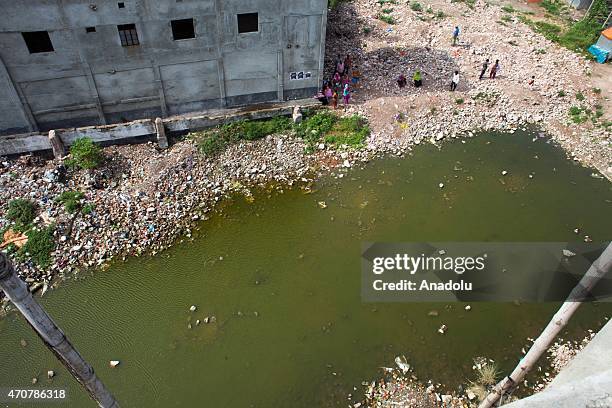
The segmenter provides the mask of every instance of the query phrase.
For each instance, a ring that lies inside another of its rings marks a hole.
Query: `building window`
[[[36,53],[53,52],[54,50],[51,40],[47,31],[38,31],[34,32],[23,32],[22,35],[28,49],[31,54]]]
[[[118,2],[118,8],[125,8],[125,3],[123,2]]]
[[[194,23],[193,19],[182,19],[180,20],[172,20],[171,23],[173,38],[175,40],[191,39],[195,37]]]
[[[139,41],[135,24],[126,24],[122,25],[117,26],[122,46],[130,46],[139,45]]]
[[[241,33],[258,32],[258,13],[247,13],[245,14],[238,14],[238,32]]]
[[[86,27],[86,31],[87,33],[91,33],[96,32],[96,28],[94,27]]]

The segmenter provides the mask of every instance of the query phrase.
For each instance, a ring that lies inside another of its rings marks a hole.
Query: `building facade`
[[[308,97],[314,94],[322,81],[327,11],[328,0],[23,0],[0,0],[0,134],[5,134],[112,123],[141,118],[173,115],[202,110]]]

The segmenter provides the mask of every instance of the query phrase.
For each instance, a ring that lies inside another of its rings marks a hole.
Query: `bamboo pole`
[[[119,408],[119,404],[96,375],[92,367],[87,363],[70,342],[66,336],[39,304],[32,296],[24,282],[18,277],[8,258],[4,253],[0,252],[0,287],[25,318],[30,325],[47,346],[76,379],[86,390],[92,399],[96,401],[100,408]]]
[[[572,291],[564,303],[556,313],[546,327],[535,341],[527,353],[510,375],[501,380],[480,404],[478,408],[490,408],[507,392],[522,382],[525,377],[541,356],[548,348],[554,339],[565,326],[573,314],[581,304],[584,299],[588,297],[592,289],[602,277],[612,270],[612,242],[606,248],[599,257],[589,268],[578,284]]]

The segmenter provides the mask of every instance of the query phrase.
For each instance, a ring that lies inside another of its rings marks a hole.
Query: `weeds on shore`
[[[35,202],[25,199],[14,199],[9,202],[6,218],[14,223],[3,228],[2,233],[10,229],[16,232],[23,232],[28,238],[27,242],[19,249],[12,243],[7,247],[8,253],[16,252],[17,257],[22,260],[30,259],[41,268],[45,269],[49,266],[51,259],[51,253],[55,247],[55,243],[53,235],[54,227],[53,225],[41,228],[32,225],[37,215],[38,207]]]
[[[36,218],[38,207],[34,201],[26,199],[14,199],[9,202],[8,209],[6,216],[7,219],[15,223],[16,228],[22,230],[28,227],[33,221]]]
[[[411,2],[410,5],[411,10],[412,10],[416,12],[420,12],[423,10],[422,6],[419,2],[415,1]]]
[[[365,118],[357,115],[346,117],[341,117],[328,110],[322,110],[312,114],[308,111],[304,112],[304,118],[301,123],[293,124],[289,118],[279,117],[267,120],[249,121],[244,121],[223,125],[216,128],[200,132],[192,133],[191,137],[195,140],[202,154],[209,156],[217,154],[230,145],[241,140],[257,140],[272,134],[293,132],[297,136],[303,139],[307,145],[306,149],[309,154],[314,151],[317,143],[323,141],[337,148],[344,146],[351,148],[362,148],[370,131]]]
[[[53,235],[54,229],[54,224],[47,227],[39,228],[35,227],[26,232],[28,239],[27,243],[17,251],[17,257],[23,260],[29,258],[42,269],[46,269],[50,265],[51,259],[51,253],[55,248],[55,244]]]
[[[77,191],[65,191],[56,198],[56,201],[62,203],[66,211],[70,214],[72,214],[79,210],[82,206],[81,201],[84,197],[84,193]]]
[[[74,168],[87,169],[92,169],[98,167],[103,162],[104,158],[102,150],[91,138],[85,137],[76,140],[70,147],[70,158],[65,161],[66,165]]]

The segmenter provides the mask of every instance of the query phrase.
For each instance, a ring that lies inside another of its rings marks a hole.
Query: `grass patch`
[[[579,92],[578,92],[575,94],[576,100],[580,101],[584,101],[585,99],[585,97],[583,93]]]
[[[558,97],[564,97],[566,96],[566,92],[563,90],[559,90],[557,94]]]
[[[420,12],[423,10],[422,5],[418,2],[414,1],[410,3],[410,9],[416,12]]]
[[[383,10],[382,8],[382,13],[387,14],[389,14],[393,12],[395,10],[392,8],[384,8]]]
[[[208,157],[216,154],[223,150],[228,146],[241,140],[257,140],[272,134],[285,132],[292,127],[292,123],[289,118],[280,116],[269,120],[249,121],[241,121],[222,125],[210,130],[190,134],[196,141],[201,152]]]
[[[512,5],[504,5],[501,10],[507,13],[514,13],[516,11],[513,7]]]
[[[458,105],[460,105],[464,103],[464,99],[462,98],[457,98],[456,100],[455,98],[455,103]]]
[[[6,216],[7,219],[15,223],[17,228],[22,229],[30,225],[37,216],[38,206],[34,201],[25,199],[14,199],[9,202],[8,209]]]
[[[541,34],[548,39],[564,47],[589,57],[587,50],[589,46],[596,42],[600,34],[602,25],[609,13],[605,0],[594,0],[588,15],[581,20],[572,24],[567,28],[540,21],[535,22],[524,16],[520,16],[521,21],[528,25],[535,31]],[[544,0],[541,4],[546,8],[554,11],[559,3],[554,1]]]
[[[68,166],[84,169],[92,169],[98,167],[102,162],[104,158],[102,150],[98,145],[94,143],[92,139],[87,137],[78,139],[70,146],[70,158],[65,161]]]
[[[230,145],[241,140],[257,140],[271,134],[291,132],[305,141],[307,145],[306,152],[313,152],[317,144],[322,140],[337,147],[344,145],[354,148],[359,148],[363,146],[370,130],[365,119],[357,115],[342,118],[327,110],[322,110],[315,113],[304,112],[304,119],[299,124],[293,124],[289,118],[283,117],[277,117],[273,119],[260,121],[239,122],[223,125],[213,129],[194,133],[190,135],[196,142],[201,153],[207,156],[212,156],[220,152]]]
[[[54,226],[50,226],[40,229],[34,228],[30,229],[26,234],[28,237],[27,243],[17,252],[17,256],[21,259],[25,259],[29,258],[42,269],[46,269],[50,265],[51,259],[51,253],[55,248],[55,244],[53,236]]]
[[[352,115],[354,116],[339,118],[328,132],[324,135],[324,141],[327,143],[337,147],[347,146],[351,148],[361,148],[365,146],[365,142],[370,132],[370,130],[365,119],[358,115]]]
[[[561,15],[561,14],[565,9],[565,5],[560,2],[561,1],[553,0],[543,0],[540,2],[540,6],[546,10],[549,14],[557,16]]]
[[[501,17],[501,19],[502,21],[507,22],[512,22],[513,20],[512,16],[511,16],[507,14],[506,14]]]

